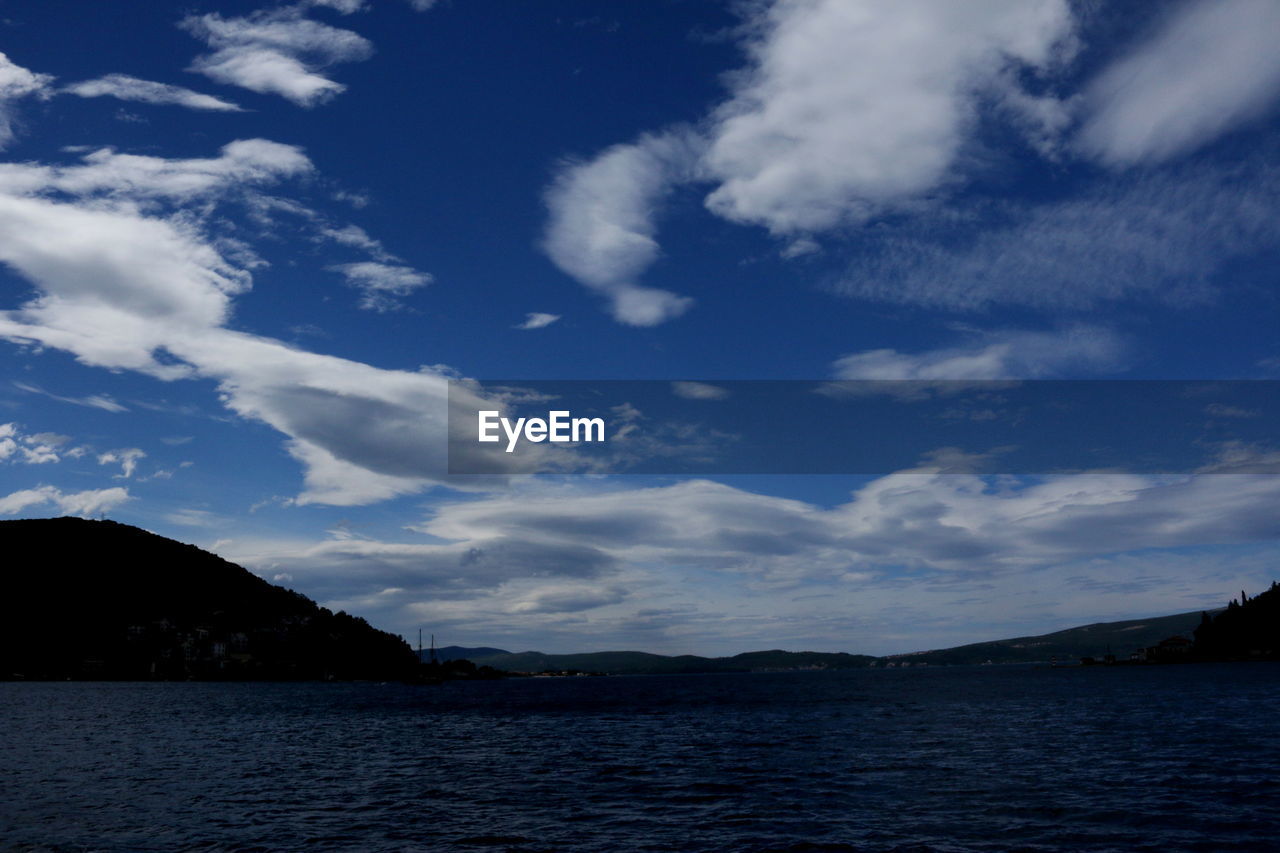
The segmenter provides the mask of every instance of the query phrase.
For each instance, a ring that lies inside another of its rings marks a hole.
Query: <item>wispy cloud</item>
[[[399,309],[402,305],[402,298],[431,283],[434,278],[429,274],[423,273],[406,266],[367,261],[337,265],[329,268],[344,275],[349,284],[362,292],[360,307],[369,310],[384,312]]]
[[[159,105],[175,105],[197,110],[231,112],[243,110],[237,105],[219,98],[174,85],[145,80],[122,74],[111,74],[100,78],[67,85],[61,91],[86,98],[99,97],[113,97],[121,100]]]
[[[553,263],[582,283],[607,297],[615,319],[628,325],[653,326],[680,315],[692,305],[692,300],[666,291],[637,285],[637,277],[658,258],[660,250],[654,238],[657,205],[674,184],[684,180],[697,157],[689,134],[673,133],[645,136],[635,144],[617,145],[590,161],[565,167],[545,196],[551,216],[543,244]]]
[[[84,397],[70,397],[54,394],[34,385],[15,381],[13,385],[21,390],[42,395],[61,402],[101,409],[110,412],[117,413],[129,411],[127,407],[116,401],[108,395],[102,394],[89,395]]]
[[[0,462],[9,461],[31,465],[40,465],[59,462],[63,457],[76,458],[86,453],[86,448],[81,447],[65,448],[70,437],[53,433],[23,433],[15,423],[0,424]]]
[[[1276,51],[1275,34],[1280,31],[1280,6],[1269,0],[1217,0],[1180,4],[1143,43],[1105,68],[1085,92],[1086,118],[1077,141],[1082,151],[1112,166],[1157,162],[1196,148],[1272,108],[1280,94],[1280,51]]]
[[[1022,92],[1015,71],[1047,72],[1071,54],[1075,24],[1064,0],[1002,0],[974,9],[939,0],[904,5],[848,0],[789,1],[745,6],[753,13],[744,27],[750,64],[731,78],[732,96],[709,114],[699,134],[686,130],[647,134],[634,143],[614,146],[590,161],[568,165],[546,198],[551,217],[545,247],[554,263],[581,282],[610,296],[613,316],[630,325],[653,325],[680,315],[691,303],[670,293],[638,287],[637,279],[660,255],[655,226],[659,207],[672,185],[696,180],[717,185],[705,199],[708,209],[729,221],[760,226],[789,239],[788,257],[815,251],[810,233],[863,222],[873,215],[917,201],[950,182],[976,121],[977,103],[984,94],[1003,93],[1004,108],[1041,122],[1053,99]]]
[[[539,312],[531,312],[526,315],[526,319],[514,327],[523,330],[532,330],[544,328],[556,322],[561,319],[561,315]]]
[[[6,147],[14,138],[14,128],[13,104],[23,97],[49,95],[54,78],[50,75],[35,73],[14,63],[4,54],[0,52],[0,149]]]
[[[836,291],[859,299],[961,310],[982,310],[993,304],[1020,305],[1044,309],[1085,309],[1101,303],[1141,298],[1173,304],[1201,303],[1213,297],[1220,273],[1239,260],[1265,250],[1280,240],[1280,221],[1272,214],[1280,197],[1280,170],[1252,160],[1223,167],[1195,163],[1118,179],[1055,203],[988,205],[981,213],[958,220],[927,216],[864,235],[848,270],[831,285]]]
[[[347,246],[367,251],[374,260],[385,263],[393,262],[398,260],[395,256],[386,251],[381,242],[373,238],[363,229],[353,224],[349,224],[342,226],[320,226],[319,237]]]
[[[1078,91],[1063,90],[1083,38],[1099,35],[1076,20],[1081,9],[1061,0],[990,2],[977,10],[940,0],[895,4],[842,0],[784,0],[743,6],[747,65],[728,79],[731,95],[684,137],[683,157],[673,170],[670,133],[652,133],[565,168],[549,196],[548,254],[562,270],[611,297],[613,314],[623,322],[646,326],[669,319],[688,306],[663,293],[628,309],[620,301],[661,254],[656,225],[664,198],[677,182],[710,184],[706,208],[728,221],[763,227],[786,243],[784,258],[816,251],[815,235],[830,234],[853,261],[838,289],[861,298],[963,310],[1003,304],[1082,309],[1103,300],[1139,297],[1185,303],[1209,298],[1215,273],[1238,257],[1274,243],[1275,170],[1260,160],[1215,174],[1202,162],[1176,172],[1139,172],[1116,183],[1077,182],[1086,191],[1039,204],[966,199],[963,190],[993,166],[983,124],[1004,124],[1050,161],[1082,169],[1081,157],[1114,166],[1154,164],[1194,150],[1272,109],[1280,97],[1280,57],[1269,37],[1280,25],[1280,6],[1263,0],[1178,4]]]
[[[719,185],[707,198],[708,208],[731,221],[762,225],[779,234],[802,233],[864,220],[874,213],[933,190],[949,179],[975,117],[975,99],[985,90],[1011,85],[1005,69],[1018,66],[1031,72],[1047,70],[1066,55],[1075,26],[1067,3],[1056,0],[1011,0],[968,7],[942,0],[905,4],[837,0],[774,3],[754,24],[755,35],[747,42],[752,64],[734,80],[734,95],[716,110],[704,165]]]
[[[906,354],[893,349],[876,349],[843,356],[833,364],[833,372],[837,379],[852,380],[995,380],[1000,379],[1067,378],[1074,372],[1090,375],[1115,369],[1124,349],[1119,337],[1108,329],[1084,325],[1051,332],[1003,331],[979,335],[970,344]]]
[[[309,4],[302,3],[254,13],[244,17],[224,18],[216,13],[186,17],[181,26],[214,49],[212,53],[197,57],[190,69],[218,82],[242,87],[261,94],[277,94],[301,106],[308,107],[321,103],[344,91],[345,87],[320,73],[334,64],[364,60],[373,53],[372,44],[360,35],[303,17]],[[361,4],[333,2],[324,4],[346,12],[358,9]]]
[[[300,5],[304,6],[319,7],[325,7],[333,9],[344,15],[368,10],[368,5],[366,0],[304,0]]]
[[[29,511],[33,508],[53,505],[64,515],[88,517],[109,511],[131,499],[126,488],[114,488],[66,493],[55,487],[46,485],[31,489],[16,491],[0,498],[0,514],[11,515]]]
[[[131,477],[136,470],[138,461],[146,457],[146,453],[138,448],[124,448],[120,449],[107,451],[99,455],[97,459],[99,465],[120,464],[122,473],[117,478],[127,479]]]
[[[217,157],[180,159],[121,153],[107,147],[84,153],[80,165],[50,167],[29,163],[0,164],[0,193],[16,197],[26,197],[59,193],[75,198],[103,197],[116,200],[186,202],[223,193],[234,194],[309,172],[313,166],[300,148],[261,139],[245,139],[231,142],[221,148]]]
[[[640,489],[542,485],[526,492],[443,504],[418,529],[434,542],[394,543],[362,539],[322,542],[238,543],[233,556],[267,574],[285,572],[306,592],[407,629],[423,622],[495,638],[549,638],[566,650],[639,643],[657,649],[741,651],[757,643],[815,642],[854,651],[906,651],[900,643],[953,644],[1021,632],[1010,625],[1067,626],[1099,611],[1095,584],[1112,584],[1106,607],[1117,618],[1215,605],[1241,576],[1256,585],[1266,577],[1267,559],[1239,559],[1238,549],[1273,542],[1280,529],[1267,504],[1278,496],[1276,478],[1220,475],[1172,479],[1092,474],[994,485],[976,476],[919,472],[878,477],[834,507],[763,495],[704,480]],[[1211,544],[1220,548],[1187,555],[1181,549]],[[899,637],[903,618],[911,618],[911,639]]]
[[[308,352],[273,339],[226,328],[233,298],[251,288],[255,259],[240,242],[228,242],[210,233],[221,222],[210,213],[312,168],[298,148],[260,140],[245,140],[225,146],[218,158],[180,161],[96,151],[83,166],[61,167],[11,163],[0,168],[0,260],[36,287],[36,296],[16,309],[0,312],[0,337],[71,352],[83,365],[139,371],[163,379],[203,377],[217,382],[224,402],[236,415],[268,424],[286,436],[288,452],[305,468],[305,487],[299,502],[366,503],[416,491],[445,478],[446,383],[440,372],[386,370],[349,360]],[[392,268],[365,275],[371,298],[387,298],[422,285],[426,274]]]
[[[674,395],[685,399],[696,400],[720,400],[727,399],[731,393],[723,387],[707,383],[694,381],[676,381],[671,384]]]
[[[224,526],[227,520],[208,510],[188,508],[182,508],[169,513],[164,516],[165,520],[173,524],[190,527],[213,528]]]

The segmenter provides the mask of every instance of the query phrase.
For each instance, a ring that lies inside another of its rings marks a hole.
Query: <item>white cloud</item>
[[[1092,81],[1085,94],[1087,117],[1077,140],[1082,151],[1114,167],[1158,161],[1190,151],[1272,108],[1280,92],[1280,52],[1276,48],[1276,33],[1280,31],[1280,5],[1270,0],[1217,0],[1182,3],[1142,45],[1117,59]]]
[[[121,473],[118,478],[128,479],[132,476],[136,469],[139,460],[146,457],[147,453],[137,448],[126,448],[104,452],[98,456],[98,465],[117,464],[121,465]]]
[[[722,400],[730,397],[730,392],[725,388],[707,383],[692,381],[676,381],[672,383],[673,393],[679,397],[692,400]]]
[[[37,488],[14,492],[0,498],[0,514],[14,515],[32,508],[53,504],[62,514],[87,517],[110,511],[131,498],[125,488],[115,488],[65,493],[53,486],[42,486]]]
[[[170,159],[144,155],[122,154],[108,147],[84,153],[81,165],[52,167],[23,163],[0,163],[0,193],[17,196],[45,195],[55,192],[79,198],[101,195],[140,201],[146,200],[187,201],[212,194],[248,189],[306,173],[313,167],[300,148],[261,139],[236,140],[223,146],[216,158]]]
[[[1280,238],[1280,222],[1271,214],[1280,198],[1280,170],[1262,160],[1248,160],[1225,167],[1197,163],[1121,178],[1062,201],[1037,205],[1011,204],[984,207],[980,214],[962,210],[956,218],[925,216],[898,226],[887,226],[862,235],[856,257],[833,289],[860,299],[963,310],[981,310],[992,304],[1021,305],[1053,310],[1089,308],[1098,304],[1141,297],[1171,304],[1192,304],[1213,298],[1221,273],[1242,258],[1270,249]]]
[[[60,458],[56,446],[41,442],[33,441],[19,448],[25,463],[34,465],[59,462]]]
[[[839,288],[857,297],[972,310],[994,303],[1070,309],[1140,295],[1186,304],[1209,297],[1211,278],[1235,257],[1275,244],[1274,228],[1261,222],[1275,201],[1275,169],[1265,162],[1209,175],[1205,164],[1189,164],[1178,174],[1148,172],[1119,184],[1099,184],[1082,196],[1042,204],[1012,203],[937,213],[937,202],[991,158],[977,129],[987,119],[1008,123],[1050,161],[1080,153],[1114,166],[1151,163],[1185,153],[1272,109],[1280,95],[1280,55],[1269,36],[1280,27],[1280,7],[1268,0],[1178,3],[1145,40],[1104,69],[1081,92],[1064,93],[1062,71],[1080,47],[1073,7],[1065,0],[996,0],[973,6],[943,0],[885,3],[868,0],[779,0],[745,5],[747,66],[727,79],[731,94],[692,132],[680,131],[680,157],[671,157],[672,133],[649,134],[564,170],[548,196],[547,253],[562,270],[612,298],[615,317],[635,325],[664,322],[688,303],[661,304],[667,293],[628,309],[621,300],[660,255],[656,226],[660,205],[673,185],[684,182],[714,183],[705,205],[725,220],[762,227],[785,241],[784,259],[816,251],[814,236],[880,220],[851,251],[858,258]]]
[[[54,77],[44,74],[37,74],[15,64],[4,54],[0,52],[0,149],[5,147],[14,139],[12,103],[24,97],[48,95]]]
[[[0,424],[0,461],[9,460],[31,465],[39,465],[59,462],[63,456],[70,458],[77,458],[87,452],[83,447],[64,448],[71,437],[49,432],[25,433],[19,429],[17,423]]]
[[[688,135],[672,134],[644,136],[638,143],[614,146],[593,160],[565,167],[545,197],[551,216],[544,242],[545,250],[556,265],[582,283],[608,297],[614,318],[629,325],[652,326],[682,314],[692,304],[690,299],[666,291],[637,285],[635,280],[658,257],[660,250],[654,238],[656,206],[674,184],[686,178],[696,153]]]
[[[96,394],[83,397],[67,397],[51,393],[37,386],[15,381],[14,386],[25,391],[42,395],[59,401],[87,407],[96,408],[115,413],[129,411],[127,407],[114,400],[110,395],[102,394]]]
[[[526,319],[514,328],[524,330],[533,330],[547,327],[561,319],[561,315],[539,312],[531,312],[526,315]]]
[[[906,354],[892,349],[877,349],[843,356],[833,364],[833,374],[840,380],[974,380],[1064,378],[1073,373],[1093,374],[1114,370],[1124,349],[1118,337],[1109,330],[1095,327],[1079,326],[1053,332],[1003,331],[984,335],[972,344]]]
[[[916,472],[876,478],[833,507],[753,493],[705,480],[641,489],[603,489],[597,484],[533,484],[522,492],[442,505],[418,529],[437,541],[410,544],[354,539],[321,543],[243,543],[235,557],[263,572],[289,572],[298,588],[332,603],[357,604],[382,624],[410,627],[426,621],[445,628],[526,642],[547,637],[569,650],[639,644],[651,649],[730,653],[754,647],[820,642],[854,651],[888,652],[1016,635],[1029,623],[1044,630],[1107,615],[1120,618],[1218,605],[1240,577],[1252,588],[1266,582],[1280,528],[1270,507],[1280,494],[1280,479],[1264,476],[1154,477],[1091,475],[1019,480]],[[1236,560],[1231,549],[1271,546],[1270,559]],[[1100,614],[1098,590],[1105,587],[1107,612]]]
[[[401,307],[400,298],[431,283],[433,278],[430,274],[422,273],[406,266],[368,261],[336,265],[330,268],[344,275],[349,284],[363,292],[359,307],[380,312],[390,311]]]
[[[822,250],[819,243],[812,239],[807,237],[802,237],[791,241],[779,253],[782,258],[789,260],[818,253]]]
[[[386,251],[381,242],[372,237],[363,229],[353,224],[349,224],[341,227],[323,226],[319,229],[319,236],[333,241],[340,244],[366,251],[374,260],[382,262],[394,262],[398,260],[395,256]]]
[[[367,11],[369,7],[364,0],[305,0],[304,5],[315,7],[326,7],[331,8],[344,15],[362,11]]]
[[[85,98],[100,97],[114,97],[122,100],[160,105],[175,105],[197,110],[230,112],[241,111],[241,107],[231,102],[174,85],[145,80],[122,74],[110,74],[101,78],[68,85],[62,91]]]
[[[256,12],[246,17],[224,18],[215,13],[187,17],[182,23],[183,28],[212,47],[215,52],[197,57],[190,69],[218,82],[239,86],[261,94],[277,94],[303,107],[315,106],[343,91],[346,87],[318,73],[333,64],[364,60],[372,54],[372,43],[357,34],[302,17],[306,6],[300,4]],[[336,7],[353,5],[339,2]]]
[[[1012,483],[988,482],[979,477],[905,472],[878,478],[854,493],[850,500],[829,510],[800,501],[755,494],[717,483],[694,481],[656,488],[539,496],[536,500],[517,494],[446,505],[421,527],[422,532],[455,542],[474,542],[500,538],[595,548],[617,561],[652,562],[733,572],[786,584],[806,578],[837,578],[847,572],[909,567],[980,573],[996,567],[1020,568],[1115,551],[1262,540],[1280,536],[1280,527],[1259,502],[1280,490],[1275,478],[1222,476],[1159,478],[1119,475],[1078,475]]]
[[[305,172],[311,166],[296,148],[254,140],[225,146],[220,157],[210,160],[166,160],[97,152],[84,166],[60,168],[12,164],[0,170],[0,259],[37,287],[37,296],[15,309],[0,312],[0,336],[71,352],[81,363],[113,369],[137,370],[165,380],[198,377],[215,380],[225,405],[238,415],[267,423],[286,435],[288,451],[306,468],[301,502],[365,503],[420,490],[445,478],[447,383],[440,372],[384,370],[361,363],[299,350],[280,341],[226,329],[233,297],[251,287],[252,275],[203,230],[220,221],[209,214],[221,203],[253,191],[251,187]],[[395,287],[418,284],[417,278],[389,283]]]
[[[178,525],[191,527],[210,528],[218,527],[224,525],[226,521],[210,511],[190,508],[183,508],[167,514],[164,517],[166,521]]]
[[[735,81],[733,97],[715,112],[712,141],[703,163],[720,185],[707,199],[709,209],[733,221],[763,225],[775,233],[790,234],[830,228],[844,222],[861,222],[879,210],[930,192],[948,180],[975,116],[974,97],[983,90],[1005,82],[1001,75],[1012,64],[1045,71],[1057,60],[1074,31],[1070,8],[1060,0],[1010,0],[971,5],[942,0],[902,3],[844,0],[779,0],[769,10],[749,48],[753,61],[749,70]]]
[[[654,325],[681,314],[691,303],[670,293],[639,288],[635,280],[660,256],[655,223],[658,206],[674,184],[698,180],[719,184],[706,198],[707,207],[721,217],[790,237],[788,258],[817,249],[809,233],[863,222],[873,215],[919,201],[951,183],[977,117],[979,98],[993,93],[1026,124],[1061,127],[1052,96],[1023,93],[1013,71],[1049,72],[1068,56],[1074,44],[1074,23],[1066,0],[994,0],[975,7],[939,0],[887,4],[873,0],[780,0],[746,7],[758,13],[747,25],[750,66],[730,78],[733,95],[709,115],[702,138],[685,131],[646,135],[634,144],[613,146],[591,161],[566,168],[546,197],[551,216],[544,247],[556,265],[586,285],[610,296],[615,318],[633,325]]]
[[[254,139],[225,145],[219,158],[208,160],[166,160],[101,151],[88,155],[84,166],[60,169],[10,164],[0,169],[0,260],[40,286],[43,294],[15,311],[0,312],[0,335],[72,351],[84,364],[134,369],[169,378],[190,374],[190,368],[163,356],[166,341],[220,325],[228,316],[230,297],[250,286],[249,274],[224,257],[182,217],[167,219],[142,214],[138,200],[186,200],[241,190],[241,185],[261,183],[304,172],[310,165],[296,148]],[[35,194],[54,190],[73,196],[58,202]]]

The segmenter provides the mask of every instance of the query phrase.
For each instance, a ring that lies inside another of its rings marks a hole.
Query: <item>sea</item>
[[[1069,668],[988,666],[818,672],[518,679],[422,685],[363,683],[2,683],[0,691],[0,849],[23,851],[789,851],[1280,851],[1280,663]]]

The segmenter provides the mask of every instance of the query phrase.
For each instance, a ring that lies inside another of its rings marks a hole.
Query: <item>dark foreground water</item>
[[[20,850],[697,851],[1280,850],[1280,664],[1236,664],[1102,669],[964,668],[849,672],[525,680],[423,687],[364,684],[0,684],[0,846]]]

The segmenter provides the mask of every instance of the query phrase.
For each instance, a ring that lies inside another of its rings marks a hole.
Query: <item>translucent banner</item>
[[[537,473],[717,475],[722,474],[877,474],[916,469],[947,473],[1040,474],[1104,471],[1147,474],[1280,472],[1280,381],[726,381],[460,380],[449,383],[449,472],[454,475]]]

